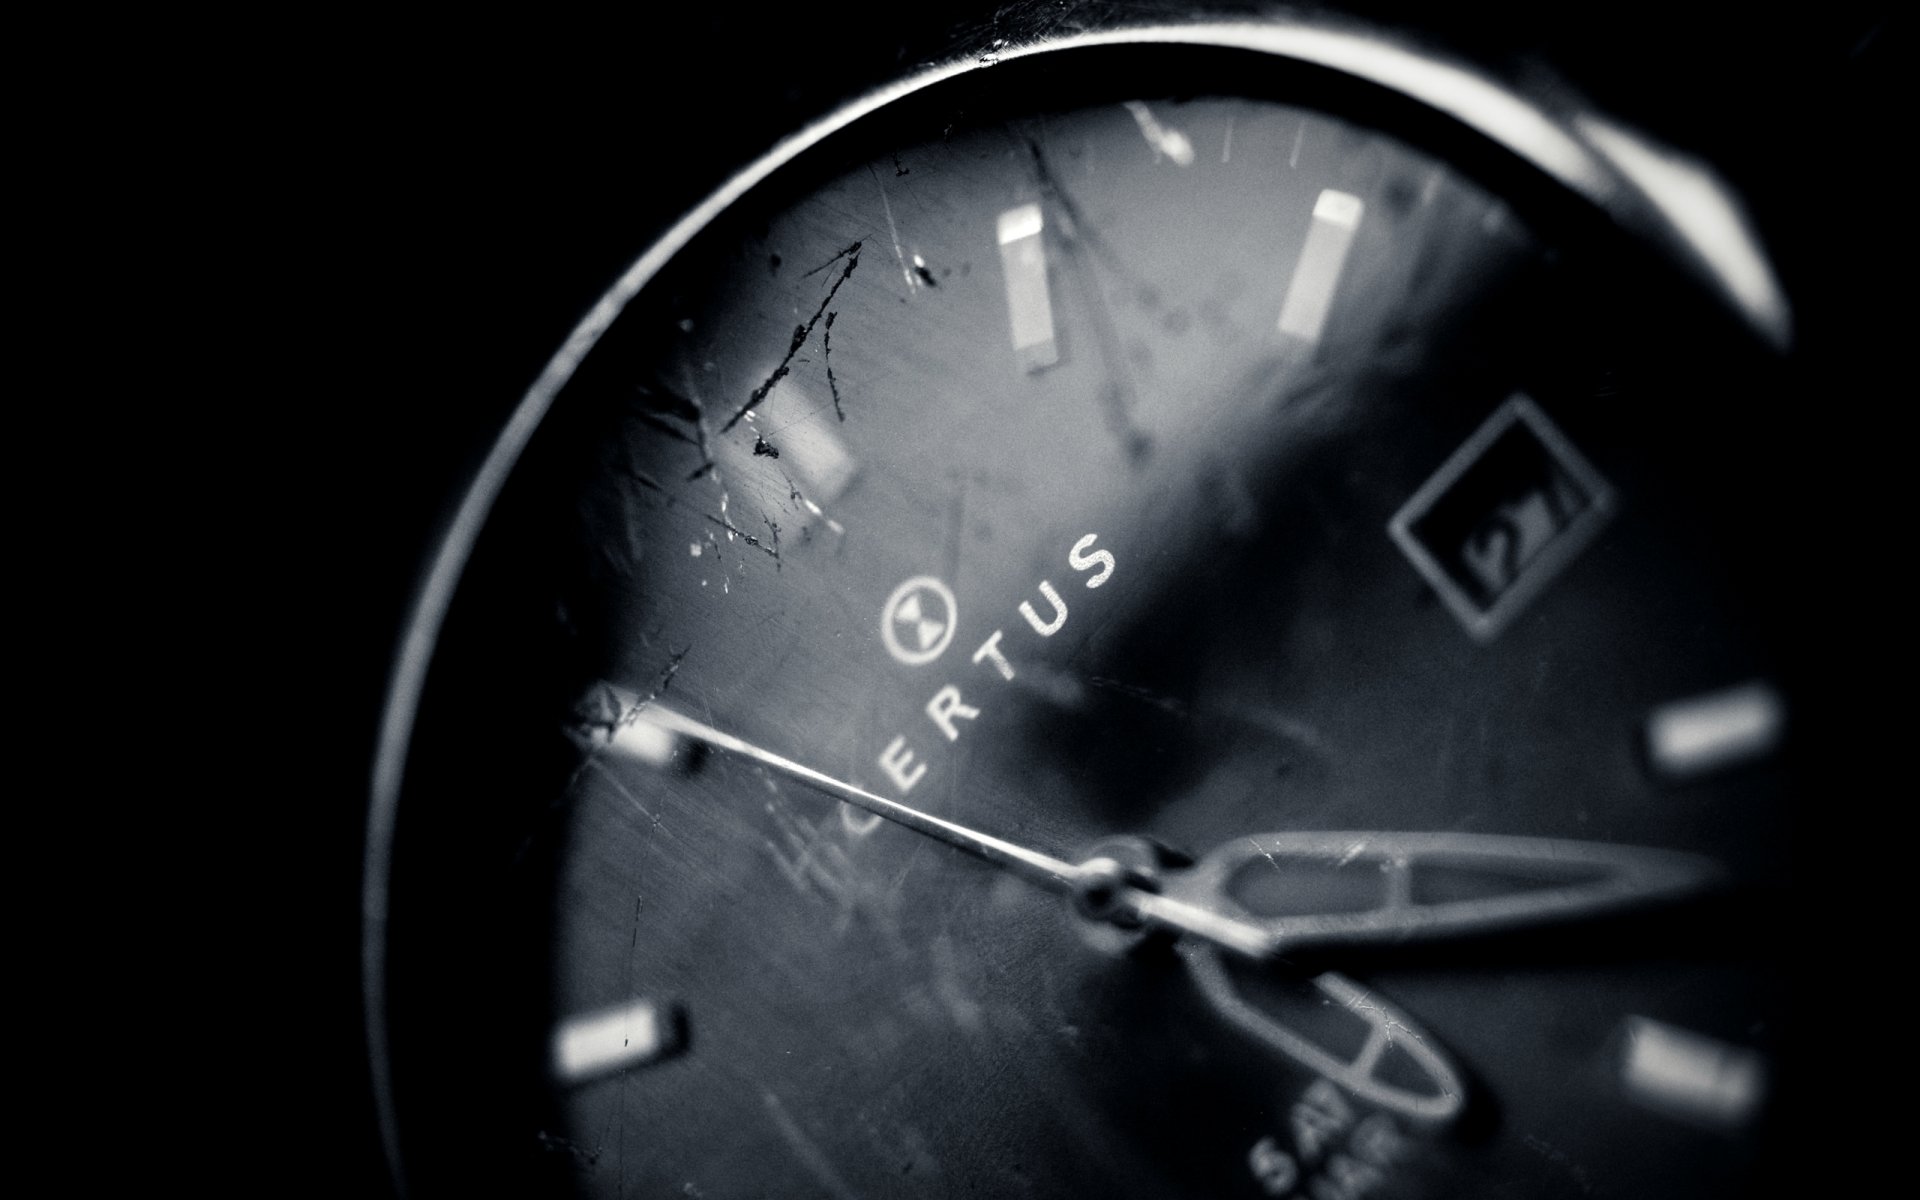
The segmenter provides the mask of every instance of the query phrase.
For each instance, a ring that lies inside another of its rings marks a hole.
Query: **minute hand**
[[[1248,835],[1225,842],[1187,869],[1166,872],[1158,895],[1135,899],[1141,917],[1154,921],[1153,904],[1161,899],[1206,908],[1263,930],[1266,955],[1430,940],[1565,923],[1684,898],[1714,889],[1726,876],[1714,860],[1683,852],[1580,841],[1444,832],[1296,832]]]

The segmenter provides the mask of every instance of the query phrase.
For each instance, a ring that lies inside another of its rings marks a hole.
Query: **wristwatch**
[[[1781,479],[1827,471],[1826,445],[1798,420],[1843,319],[1799,195],[1772,190],[1749,129],[1707,146],[1712,112],[1664,113],[1673,81],[1598,70],[1568,31],[1446,30],[1390,10],[1035,5],[823,24],[816,12],[768,18],[774,46],[707,16],[679,18],[710,36],[633,52],[717,64],[711,93],[788,101],[727,128],[715,100],[602,84],[531,100],[507,147],[553,157],[448,218],[463,266],[432,305],[428,343],[460,348],[410,377],[393,458],[445,439],[428,479],[475,459],[425,558],[390,666],[366,811],[360,952],[372,1106],[394,1188],[403,1194],[1373,1196],[1765,1195],[1787,1167],[1805,1040],[1790,938],[1808,895],[1794,837],[1826,711],[1810,620],[1827,593],[1799,553],[1829,513]]]

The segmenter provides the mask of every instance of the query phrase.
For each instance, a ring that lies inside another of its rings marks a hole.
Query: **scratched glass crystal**
[[[1661,387],[1595,399],[1594,371],[1665,362],[1605,256],[1570,252],[1561,215],[1419,139],[1297,99],[1240,99],[1201,92],[1019,109],[986,93],[908,105],[760,182],[663,264],[570,371],[479,548],[455,623],[427,737],[500,745],[503,783],[469,766],[498,827],[476,857],[504,959],[534,965],[499,1005],[536,1081],[487,1125],[524,1138],[518,1169],[535,1185],[585,1194],[1466,1196],[1539,1174],[1540,1146],[1605,1171],[1621,1194],[1688,1195],[1750,1177],[1764,1070],[1737,1041],[1784,1002],[1764,960],[1741,951],[1674,971],[1674,938],[1710,932],[1714,900],[1779,870],[1779,773],[1727,774],[1726,695],[1779,706],[1761,626],[1725,619],[1736,584],[1672,459],[1705,443]],[[1675,1112],[1736,1135],[1635,1157],[1618,1150]],[[1710,822],[1661,791],[1681,778],[1757,819]],[[458,702],[498,672],[517,681],[510,715]],[[448,947],[418,936],[394,970],[416,987]],[[1741,734],[1739,761],[1764,764],[1779,742]],[[422,1137],[451,1147],[473,1136],[449,1117]],[[445,1062],[414,1049],[413,1086]],[[1642,436],[1655,413],[1674,449]]]

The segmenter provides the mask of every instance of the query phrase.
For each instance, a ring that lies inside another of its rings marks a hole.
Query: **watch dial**
[[[1358,85],[1231,55],[1133,48],[1015,60],[896,101],[764,178],[674,254],[593,343],[560,360],[566,382],[492,510],[441,635],[415,730],[392,860],[386,975],[393,1097],[406,1176],[420,1194],[506,1184],[591,1196],[1693,1196],[1758,1190],[1788,1026],[1770,918],[1783,903],[1793,687],[1770,420],[1779,385],[1770,357],[1675,269],[1464,129]],[[1046,872],[847,800],[854,788],[1082,872],[1054,887]],[[1225,933],[1155,917],[1141,894],[1221,919]]]

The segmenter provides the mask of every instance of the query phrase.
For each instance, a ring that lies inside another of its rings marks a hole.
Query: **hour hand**
[[[1221,844],[1187,868],[1162,873],[1157,891],[1164,900],[1206,909],[1263,930],[1266,955],[1388,945],[1556,925],[1677,900],[1711,890],[1724,880],[1724,870],[1713,860],[1683,852],[1580,841],[1463,833],[1461,832],[1288,832],[1245,835]],[[1153,896],[1140,896],[1140,916],[1152,921]]]

